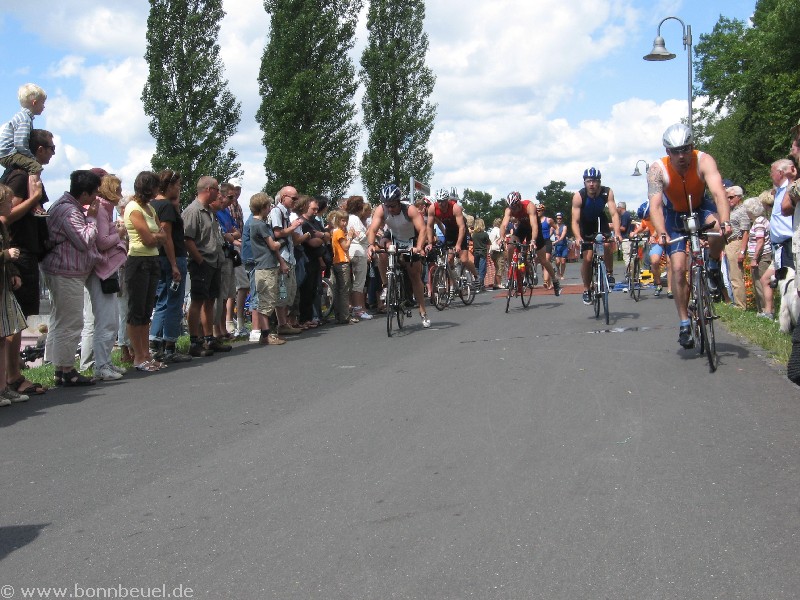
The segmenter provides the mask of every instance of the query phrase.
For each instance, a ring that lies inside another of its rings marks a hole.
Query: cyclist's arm
[[[436,236],[435,233],[436,218],[435,215],[435,204],[431,204],[431,205],[427,207],[427,213],[428,217],[427,222],[427,234],[429,242],[431,246],[435,245]]]
[[[650,202],[650,219],[654,229],[657,237],[661,243],[661,238],[666,236],[666,228],[663,213],[663,174],[659,162],[654,162],[651,166],[647,173],[648,189],[648,198]]]
[[[613,190],[609,189],[607,204],[609,212],[611,216],[612,224],[612,228],[616,240],[621,240],[620,222],[620,218],[616,207],[615,198]]]
[[[581,194],[577,192],[573,195],[572,202],[571,218],[572,222],[572,230],[575,237],[575,242],[580,245],[583,241],[580,225],[580,220],[582,204]]]
[[[531,225],[531,239],[529,243],[532,250],[535,246],[535,242],[538,235],[540,225],[539,220],[536,214],[536,209],[534,204],[531,201],[528,205],[527,210],[529,218]]]
[[[463,213],[463,209],[457,204],[453,206],[453,214],[456,220],[458,227],[458,236],[456,244],[456,250],[460,251],[465,248],[463,246],[465,238],[466,228],[466,224]]]
[[[504,216],[499,229],[499,241],[503,242],[508,224],[510,220],[511,212],[510,208],[506,208],[504,212]]]
[[[368,257],[372,256],[377,235],[383,225],[384,219],[383,205],[376,207],[372,217],[372,221],[368,230],[367,229]]]
[[[699,168],[708,189],[711,193],[715,202],[720,222],[716,226],[721,227],[723,223],[729,223],[730,217],[730,206],[727,200],[727,194],[715,160],[708,153],[703,153],[700,157],[699,164]],[[727,234],[730,233],[730,226],[727,230],[722,232]]]
[[[414,225],[417,235],[416,249],[418,253],[422,254],[426,238],[426,227],[421,213],[413,206],[409,206],[408,211],[408,215]]]

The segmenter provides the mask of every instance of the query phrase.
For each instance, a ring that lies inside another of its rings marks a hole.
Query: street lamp
[[[666,49],[664,40],[660,32],[662,24],[669,19],[673,19],[679,21],[683,28],[683,41],[684,49],[687,50],[688,78],[688,126],[691,132],[692,128],[692,51],[691,53],[692,41],[691,26],[686,24],[678,17],[670,16],[665,18],[659,23],[657,31],[657,37],[655,38],[653,48],[650,53],[644,56],[643,59],[649,61],[664,61],[676,58],[676,55],[670,52]]]
[[[640,163],[645,163],[645,173],[649,172],[649,164],[646,160],[642,159],[641,159],[636,162],[636,163],[634,171],[631,176],[637,176],[637,177],[642,175],[638,167],[639,162]]]

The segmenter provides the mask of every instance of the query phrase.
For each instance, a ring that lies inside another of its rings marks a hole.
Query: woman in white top
[[[367,230],[365,221],[367,213],[365,209],[366,202],[362,196],[352,196],[346,201],[345,209],[348,214],[347,230],[353,232],[353,238],[348,250],[353,280],[352,291],[350,297],[350,302],[353,316],[362,319],[372,319],[372,315],[365,310],[364,291],[369,262],[366,255],[367,243]]]
[[[503,238],[500,231],[501,219],[497,217],[493,222],[493,226],[489,233],[490,243],[490,256],[495,270],[493,286],[493,289],[498,289],[502,287],[502,278],[505,265],[505,254],[501,246]]]

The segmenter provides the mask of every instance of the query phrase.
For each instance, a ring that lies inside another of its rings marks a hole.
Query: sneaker
[[[17,392],[7,387],[3,392],[0,393],[0,397],[4,400],[8,401],[8,404],[15,403],[24,402],[29,400],[29,396]],[[3,403],[2,405],[8,405]]]
[[[592,303],[590,292],[587,290],[585,290],[582,295],[582,298],[583,304],[587,305],[591,305]]]
[[[763,313],[758,313],[757,316],[760,317],[771,320],[774,320],[774,315],[773,313],[761,312]]]
[[[560,283],[558,280],[554,280],[556,281],[553,281],[553,288],[555,296],[560,296],[562,292]]]
[[[282,345],[286,343],[286,340],[281,338],[275,333],[270,333],[269,335],[258,341],[262,345]]]
[[[5,396],[0,395],[0,407],[8,406],[12,404],[11,400],[4,397]]]
[[[115,370],[109,365],[105,365],[100,368],[94,371],[94,378],[98,380],[105,381],[113,381],[121,379],[122,375]]]
[[[127,374],[128,369],[124,367],[115,365],[116,364],[110,363],[107,366],[115,371],[123,376],[126,372]]]
[[[191,344],[189,352],[190,356],[195,357],[204,357],[213,356],[214,353],[213,350],[206,348],[201,343]]]
[[[229,352],[233,349],[231,345],[222,343],[219,339],[214,338],[210,343],[206,344],[208,348],[215,352]]]
[[[607,276],[607,280],[610,286],[611,285],[615,285],[616,282],[613,274],[609,273]]]
[[[694,340],[692,335],[690,326],[681,326],[679,332],[679,343],[682,347],[686,349],[690,349],[694,347]]]
[[[295,328],[287,324],[286,325],[282,325],[278,327],[277,333],[287,335],[295,335],[299,334],[304,330],[297,328]]]
[[[242,328],[235,331],[234,335],[235,339],[241,339],[239,340],[248,339],[249,337],[249,332],[246,328]]]
[[[361,320],[369,320],[373,319],[373,316],[365,311],[357,315]]]
[[[667,290],[667,297],[670,299],[674,299],[674,295],[671,290]]]
[[[173,352],[167,351],[164,355],[162,361],[168,363],[175,363],[188,362],[192,360],[192,356],[175,351]]]
[[[426,312],[425,314],[419,315],[421,316],[423,328],[429,328],[431,327],[431,323],[430,319],[427,314]]]
[[[249,341],[252,342],[259,342],[261,338],[261,330],[252,330],[249,335]]]
[[[663,288],[659,285],[660,286],[657,286],[654,293],[654,297],[660,297]]]

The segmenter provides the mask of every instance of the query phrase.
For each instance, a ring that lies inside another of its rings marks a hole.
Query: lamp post
[[[638,166],[639,163],[645,163],[645,173],[649,172],[649,164],[646,160],[642,159],[641,159],[636,162],[636,163],[634,171],[631,176],[641,176],[642,174],[639,169]]]
[[[659,23],[657,31],[657,37],[655,38],[653,48],[650,53],[644,56],[643,59],[649,61],[664,61],[676,58],[675,54],[668,51],[665,47],[665,43],[660,31],[664,22],[670,19],[676,20],[681,23],[683,30],[683,41],[684,49],[687,50],[688,78],[688,126],[691,132],[693,128],[692,121],[692,41],[691,26],[686,24],[678,17],[670,16],[665,18]]]

